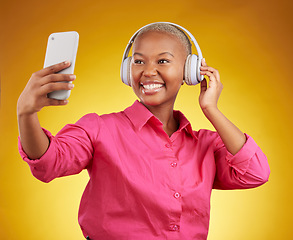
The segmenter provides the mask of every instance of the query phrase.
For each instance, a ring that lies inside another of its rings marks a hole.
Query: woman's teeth
[[[151,90],[163,87],[163,84],[148,84],[146,85],[142,85],[144,89]]]

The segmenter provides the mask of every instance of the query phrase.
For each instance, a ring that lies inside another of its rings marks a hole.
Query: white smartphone
[[[44,68],[67,60],[71,62],[71,66],[57,73],[69,74],[73,74],[74,72],[75,63],[79,40],[79,34],[75,31],[70,31],[68,32],[63,32],[53,33],[49,36],[47,46],[45,60],[44,64]],[[48,97],[54,99],[63,100],[67,99],[70,95],[71,90],[58,90],[48,94]]]

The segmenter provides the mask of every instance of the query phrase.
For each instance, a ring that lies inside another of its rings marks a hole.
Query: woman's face
[[[168,33],[155,31],[149,31],[138,36],[133,45],[131,67],[131,85],[135,93],[143,104],[147,106],[173,106],[178,92],[183,82],[184,66],[187,54],[184,46],[178,38]]]

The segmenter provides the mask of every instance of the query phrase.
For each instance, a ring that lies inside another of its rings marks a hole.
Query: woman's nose
[[[145,66],[143,70],[143,75],[147,77],[149,77],[157,75],[157,69],[155,65],[151,63],[147,63],[149,64],[145,64]]]

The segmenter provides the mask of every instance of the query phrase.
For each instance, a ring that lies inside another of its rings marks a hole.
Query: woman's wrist
[[[204,114],[208,119],[209,120],[211,121],[216,115],[221,114],[221,112],[216,105],[215,106],[211,106],[202,108],[202,111]]]

